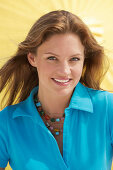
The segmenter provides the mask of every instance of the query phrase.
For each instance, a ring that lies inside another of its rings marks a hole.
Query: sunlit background
[[[79,16],[89,27],[92,32],[99,43],[105,47],[106,53],[109,57],[110,63],[110,67],[108,72],[102,84],[102,88],[113,91],[113,0],[47,0],[20,0],[16,1],[12,0],[0,0],[0,67],[6,62],[11,55],[13,55],[17,48],[19,42],[21,42],[26,36],[30,28],[35,21],[42,15],[53,10],[55,10],[62,9],[67,10]],[[9,164],[6,169],[10,170]]]

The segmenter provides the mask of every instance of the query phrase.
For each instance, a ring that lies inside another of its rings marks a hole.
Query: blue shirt
[[[38,87],[35,87],[31,92],[29,97],[24,101],[18,104],[5,107],[0,113],[0,167],[6,167],[8,161],[13,170],[85,170],[110,170],[112,161],[113,153],[113,94],[105,91],[94,90],[86,87],[79,83],[78,83],[74,91],[68,108],[65,109],[65,117],[63,129],[63,158],[58,147],[58,145],[55,139],[49,130],[45,125],[36,108],[33,99],[34,94],[38,92]]]

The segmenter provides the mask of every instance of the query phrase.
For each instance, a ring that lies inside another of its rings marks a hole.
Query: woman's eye
[[[74,57],[69,60],[74,61],[76,61],[81,60],[79,58],[75,57]]]
[[[52,56],[51,56],[46,59],[50,60],[56,60],[56,57]]]

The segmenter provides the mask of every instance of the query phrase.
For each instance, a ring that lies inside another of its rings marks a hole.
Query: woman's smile
[[[72,79],[60,79],[52,78],[53,82],[60,86],[68,86],[70,83]]]

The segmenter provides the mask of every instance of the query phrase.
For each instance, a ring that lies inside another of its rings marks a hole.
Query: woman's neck
[[[41,92],[39,88],[38,95],[38,97],[42,106],[43,109],[45,113],[49,115],[51,117],[62,117],[62,116],[64,112],[65,108],[69,106],[70,99],[72,94],[66,96],[56,95],[49,93],[42,91]]]

